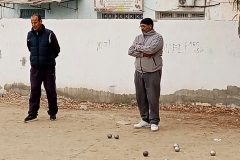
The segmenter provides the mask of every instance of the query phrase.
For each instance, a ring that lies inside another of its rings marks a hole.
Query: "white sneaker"
[[[150,128],[151,125],[147,122],[142,120],[139,122],[139,123],[134,125],[134,128],[141,128],[145,127],[146,128]]]
[[[157,131],[158,129],[158,125],[154,124],[151,124],[151,131]]]

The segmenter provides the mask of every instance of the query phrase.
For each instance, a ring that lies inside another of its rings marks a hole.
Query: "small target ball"
[[[175,152],[179,152],[180,150],[180,148],[178,147],[176,147],[174,148]]]
[[[215,156],[216,154],[217,153],[213,150],[211,150],[210,153],[211,156]]]
[[[144,157],[147,157],[148,155],[148,151],[144,151],[143,154]]]
[[[107,136],[109,139],[113,137],[111,136],[113,135],[109,134]]]
[[[119,139],[119,135],[115,134],[117,135],[114,135],[115,140],[116,139]]]

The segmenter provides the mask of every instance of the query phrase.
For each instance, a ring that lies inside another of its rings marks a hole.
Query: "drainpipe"
[[[205,21],[206,19],[206,4],[207,0],[205,0],[204,3],[204,9]]]
[[[2,6],[0,6],[1,11],[0,12],[1,16],[0,14],[0,18],[2,18]]]
[[[205,12],[207,12],[207,15],[205,20],[210,20],[211,19],[210,15],[210,11],[209,8],[207,9],[206,10],[207,6],[210,6],[210,1],[212,0],[205,0],[205,4],[204,11]],[[205,13],[205,14],[206,14],[206,13]]]
[[[238,15],[239,16],[238,25],[238,35],[240,39],[240,16]]]
[[[77,5],[79,5],[78,0],[76,0],[76,19],[78,19],[78,12],[79,14],[78,10],[79,6]]]

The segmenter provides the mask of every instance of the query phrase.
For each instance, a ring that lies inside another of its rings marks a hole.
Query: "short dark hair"
[[[40,21],[42,19],[40,15],[36,13],[31,16],[33,17],[34,16],[38,17],[38,21]]]
[[[153,27],[153,20],[150,18],[145,18],[141,20],[140,24],[152,25]]]

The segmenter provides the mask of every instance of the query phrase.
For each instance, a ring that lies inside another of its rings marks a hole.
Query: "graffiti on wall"
[[[97,51],[111,47],[111,40],[110,39],[103,41],[97,41],[89,39],[87,43],[87,47],[94,47],[95,50],[95,47]]]
[[[191,52],[200,53],[204,51],[203,47],[200,42],[196,41],[188,41],[190,42],[174,43],[166,43],[164,46],[164,52],[167,53],[184,53]]]
[[[118,43],[118,41],[120,37],[119,36],[115,38],[112,38],[111,40],[111,38],[103,40],[88,39],[86,46],[90,48],[92,48],[97,51],[103,50],[106,49],[113,47],[116,47]]]
[[[20,60],[22,64],[22,66],[25,66],[27,61],[26,58],[27,57],[22,57],[22,60]]]

